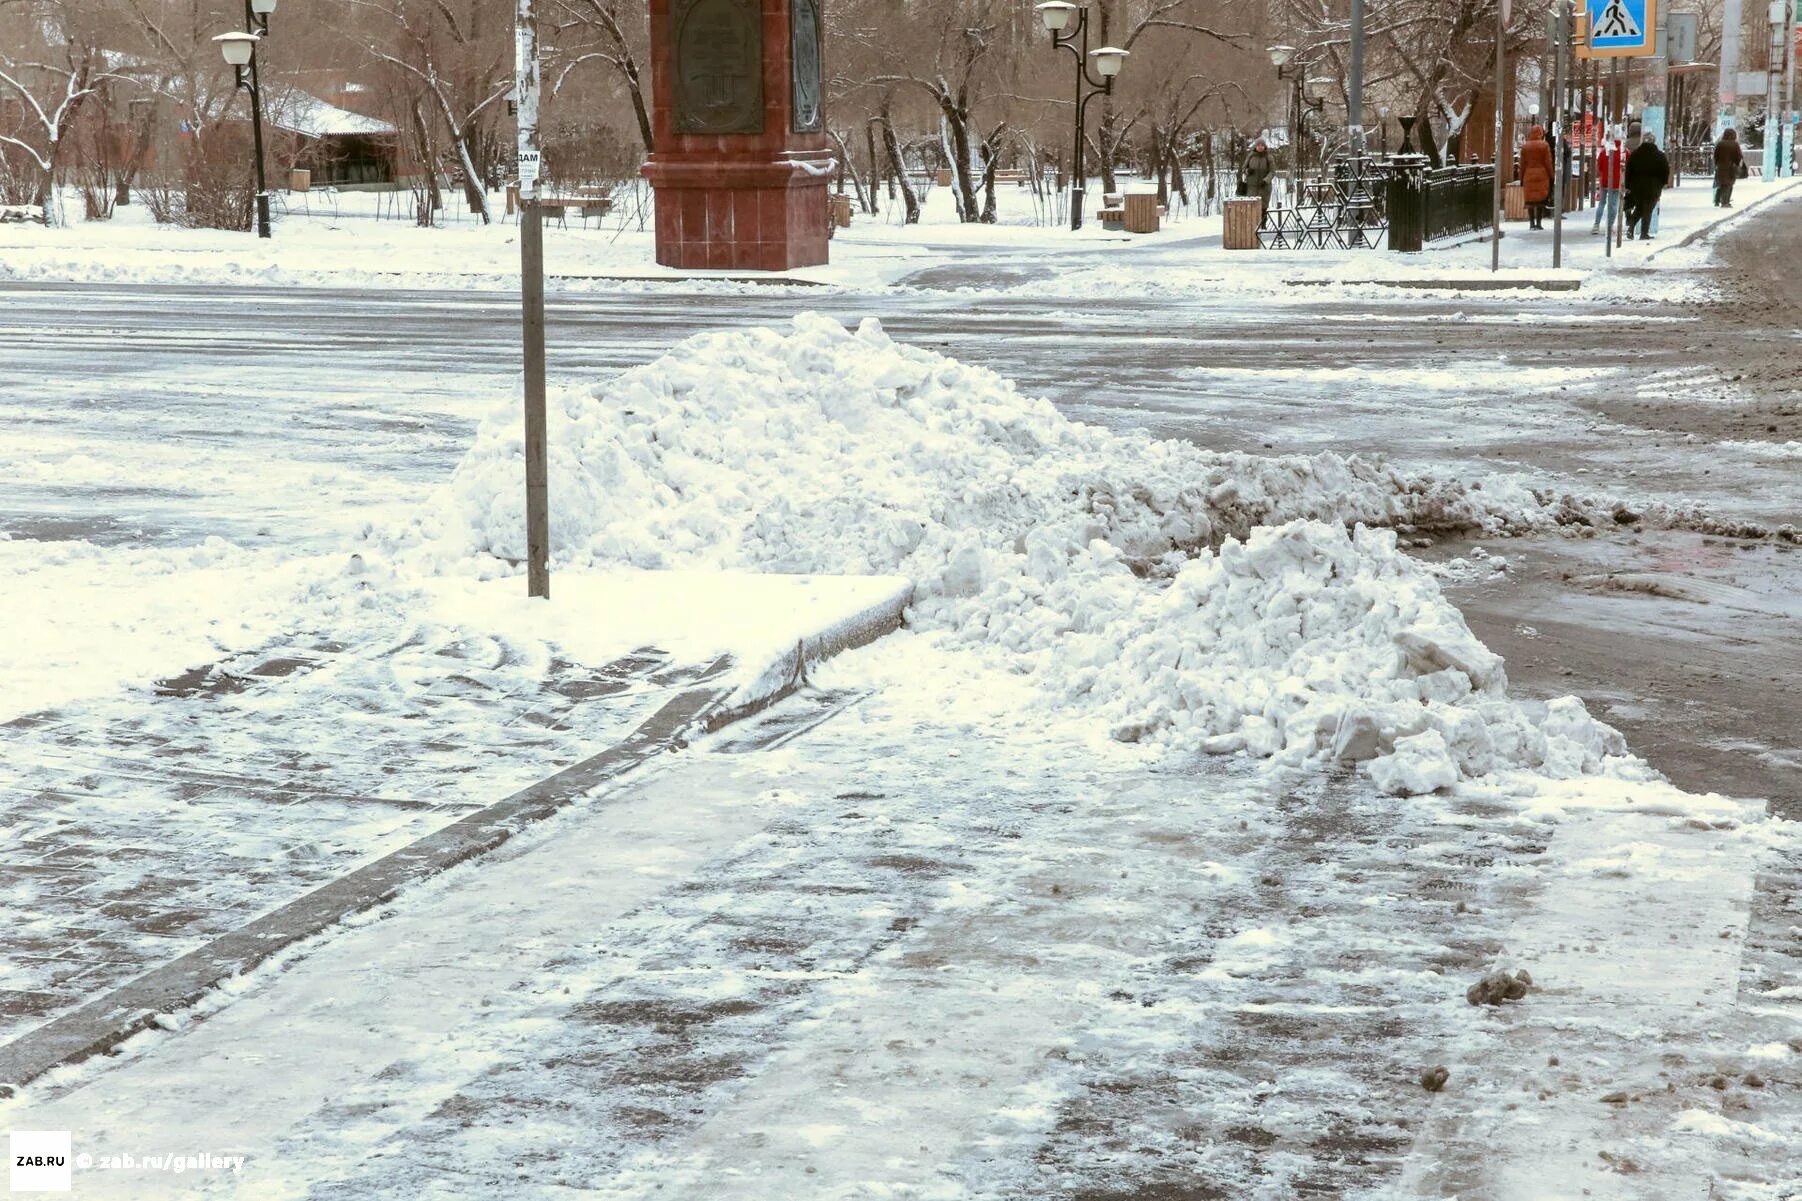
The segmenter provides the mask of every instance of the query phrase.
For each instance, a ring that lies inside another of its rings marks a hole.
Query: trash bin
[[[310,169],[292,168],[290,172],[290,181],[289,190],[293,192],[304,193],[310,191],[310,180],[311,174]]]
[[[1255,250],[1259,248],[1258,233],[1262,219],[1262,202],[1256,198],[1228,200],[1224,202],[1223,248],[1229,250]]]

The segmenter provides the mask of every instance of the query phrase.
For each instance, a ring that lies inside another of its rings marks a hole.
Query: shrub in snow
[[[1502,480],[1464,485],[1355,456],[1260,458],[1074,423],[991,372],[891,341],[873,320],[852,333],[831,319],[803,314],[789,333],[761,330],[701,336],[594,389],[559,393],[551,414],[553,544],[560,562],[825,573],[902,573],[916,582],[915,628],[1000,655],[1040,678],[1052,703],[1084,706],[1115,737],[1172,752],[1246,752],[1292,764],[1362,760],[1382,787],[1418,793],[1511,767],[1570,774],[1620,766],[1621,740],[1567,699],[1537,721],[1508,698],[1500,660],[1476,640],[1428,571],[1399,552],[1389,525],[1493,531],[1533,528],[1553,521],[1530,491]],[[442,542],[453,553],[523,558],[522,443],[512,411],[485,425],[451,482]]]

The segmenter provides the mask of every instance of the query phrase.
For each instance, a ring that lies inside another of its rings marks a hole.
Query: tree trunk
[[[1154,124],[1151,129],[1148,145],[1149,164],[1156,181],[1156,194],[1160,205],[1169,205],[1169,191],[1165,157],[1162,151],[1162,137]]]
[[[50,165],[42,167],[42,173],[37,200],[40,206],[46,228],[56,225],[57,208],[55,190],[55,172],[56,154],[58,143],[54,141],[49,144],[47,154]]]
[[[447,127],[464,176],[463,187],[466,201],[471,211],[478,215],[484,225],[491,223],[486,194],[472,158],[465,126],[455,118],[447,97],[439,86],[434,83],[432,89]]]
[[[955,189],[960,221],[971,223],[979,220],[975,183],[970,177],[971,145],[968,126],[968,114],[946,96],[941,101],[941,109],[949,140],[948,153],[954,159],[951,164],[952,182]]]
[[[868,170],[869,188],[867,212],[875,216],[878,212],[878,192],[883,172],[877,156],[873,121],[866,121],[865,127],[866,137],[866,158]]]
[[[995,179],[997,154],[993,146],[985,143],[983,150],[984,160],[983,192],[984,196],[981,222],[987,224],[995,224],[997,219],[997,204],[995,190]]]
[[[871,202],[867,199],[863,180],[858,173],[853,159],[846,142],[842,135],[834,131],[829,135],[838,150],[839,166],[837,182],[839,194],[843,194],[845,178],[849,175],[859,207],[866,212],[871,212]],[[872,193],[875,187],[873,178],[870,182]]]
[[[905,214],[905,224],[911,225],[919,223],[920,213],[919,203],[907,176],[905,162],[890,120],[888,103],[886,97],[878,119],[882,128],[884,147],[889,160],[892,180],[898,183]]]
[[[643,86],[635,60],[622,48],[621,70],[624,75],[645,154],[650,155],[654,148],[654,135],[644,96]]]

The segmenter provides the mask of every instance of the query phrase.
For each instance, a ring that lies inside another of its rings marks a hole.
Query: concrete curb
[[[550,816],[602,784],[626,774],[664,751],[681,747],[697,731],[712,732],[776,704],[805,686],[807,668],[843,651],[865,645],[898,628],[913,591],[907,584],[849,617],[803,640],[744,686],[733,689],[718,683],[733,665],[728,657],[716,661],[689,687],[665,703],[621,742],[364,866],[0,1046],[0,1098],[12,1096],[33,1079],[109,1051],[173,1013],[193,1007],[226,980],[249,971],[280,952],[328,931],[349,917],[387,903],[412,884],[494,850],[523,829]]]
[[[912,583],[902,583],[892,592],[833,625],[797,643],[796,647],[720,704],[704,719],[704,727],[709,733],[771,707],[806,685],[808,668],[845,651],[864,646],[900,628],[906,608],[912,602],[914,591]]]
[[[1449,279],[1345,279],[1323,280],[1293,279],[1283,281],[1292,286],[1377,286],[1408,289],[1472,291],[1529,290],[1561,292],[1579,291],[1582,281],[1575,279],[1472,278],[1463,280]]]

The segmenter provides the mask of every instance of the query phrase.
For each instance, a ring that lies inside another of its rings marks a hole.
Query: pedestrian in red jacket
[[[1605,213],[1608,227],[1611,231],[1619,214],[1625,155],[1624,149],[1618,139],[1611,144],[1605,144],[1596,155],[1597,188],[1595,217],[1592,226],[1592,235],[1601,231]]]

